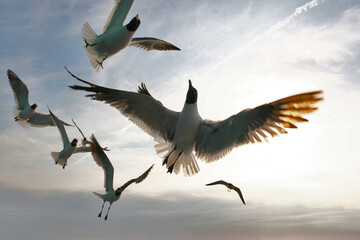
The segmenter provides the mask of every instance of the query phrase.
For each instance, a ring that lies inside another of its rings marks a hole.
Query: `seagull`
[[[214,185],[221,184],[225,185],[228,189],[229,193],[231,190],[235,190],[238,194],[240,198],[244,205],[246,205],[246,204],[240,189],[232,184],[224,181],[222,180],[218,180],[220,181],[216,181],[211,183],[206,184],[206,186],[210,186]]]
[[[73,119],[72,118],[72,122],[73,122],[75,126],[78,130],[82,136],[84,138],[81,141],[80,147],[84,147],[84,150],[85,148],[87,152],[88,148],[90,151],[89,144],[90,146],[90,141],[88,141],[81,129],[80,129]],[[111,151],[106,147],[102,149],[105,151]]]
[[[90,152],[90,147],[77,147],[77,145],[78,139],[74,138],[71,142],[69,140],[63,124],[49,109],[49,112],[51,117],[56,124],[57,127],[60,133],[63,145],[63,149],[59,152],[51,152],[51,155],[55,162],[55,164],[57,164],[61,165],[64,170],[66,166],[68,158],[70,158],[73,153],[77,153]]]
[[[55,126],[55,122],[52,119],[50,115],[48,115],[36,112],[37,104],[35,103],[30,106],[28,99],[29,92],[27,87],[17,75],[12,71],[8,68],[7,74],[9,82],[14,94],[15,104],[14,109],[14,118],[16,122],[24,128],[28,128],[30,125],[34,127],[38,127]],[[71,126],[71,125],[61,121],[64,125]]]
[[[122,193],[127,187],[133,183],[139,183],[143,181],[148,175],[152,168],[153,168],[154,164],[141,175],[137,178],[132,179],[127,182],[123,185],[115,190],[114,191],[113,185],[113,181],[114,169],[109,159],[98,142],[94,135],[92,135],[90,144],[91,148],[91,152],[93,157],[95,161],[99,166],[103,168],[104,172],[104,187],[107,193],[103,194],[93,192],[95,195],[103,200],[103,204],[100,212],[98,215],[99,218],[101,218],[102,212],[106,201],[110,202],[106,215],[104,219],[107,220],[110,208],[113,203],[119,199]]]
[[[83,46],[87,52],[88,57],[90,58],[90,62],[95,71],[98,71],[100,67],[103,68],[103,62],[105,60],[128,46],[133,46],[147,50],[158,50],[163,51],[172,50],[176,50],[180,51],[180,49],[172,44],[156,38],[148,37],[133,38],[134,35],[140,24],[140,21],[138,13],[127,25],[123,25],[134,0],[114,0],[114,6],[109,16],[101,34],[97,35],[87,21],[83,26],[82,31],[82,38],[84,42]]]
[[[296,128],[295,123],[309,121],[300,115],[317,110],[317,108],[311,105],[323,99],[320,95],[322,91],[307,92],[287,97],[249,109],[241,111],[222,121],[203,120],[198,112],[197,103],[197,91],[190,80],[185,102],[181,112],[177,112],[164,107],[163,104],[150,95],[143,83],[137,93],[133,92],[113,89],[99,86],[81,79],[69,72],[75,78],[89,86],[68,86],[75,90],[82,90],[92,93],[86,96],[94,100],[102,101],[119,110],[122,114],[148,134],[154,137],[157,142],[155,149],[158,155],[163,158],[163,164],[167,167],[169,174],[174,171],[177,175],[182,167],[185,176],[191,176],[200,171],[194,156],[209,163],[222,158],[234,148],[245,144],[266,141],[269,135],[273,137],[279,134],[287,134],[286,128]]]

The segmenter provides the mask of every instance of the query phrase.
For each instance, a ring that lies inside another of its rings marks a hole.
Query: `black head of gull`
[[[189,104],[193,104],[197,102],[197,98],[198,96],[197,91],[192,85],[191,80],[189,80],[189,86],[186,99],[186,103]]]
[[[76,145],[78,141],[76,138],[74,138],[71,143],[72,146],[76,146]]]
[[[135,32],[139,26],[141,22],[139,18],[138,13],[126,26],[127,29],[132,32]]]
[[[37,108],[37,104],[33,104],[32,106],[31,104],[31,109],[36,109]]]
[[[120,196],[122,192],[122,189],[119,187],[115,192],[116,197],[117,196]]]

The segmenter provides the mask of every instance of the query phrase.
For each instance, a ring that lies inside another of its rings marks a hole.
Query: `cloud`
[[[297,239],[357,239],[360,233],[356,223],[359,221],[359,210],[336,208],[332,209],[314,208],[299,206],[284,207],[280,206],[269,206],[258,204],[242,205],[240,201],[219,201],[214,199],[180,194],[175,192],[150,197],[135,194],[131,191],[125,192],[121,199],[112,206],[107,223],[97,218],[102,202],[90,192],[56,191],[27,191],[0,186],[2,197],[0,201],[2,218],[0,227],[3,238],[14,239],[26,235],[28,239],[107,239],[113,239],[121,237],[123,239],[195,239],[247,239],[251,238],[264,239],[278,239],[282,237]]]

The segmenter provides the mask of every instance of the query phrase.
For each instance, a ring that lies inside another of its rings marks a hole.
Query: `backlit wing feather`
[[[153,50],[166,51],[171,50],[175,50],[180,51],[180,49],[172,44],[163,40],[162,40],[155,38],[145,37],[141,37],[143,38],[133,38],[129,45],[130,46],[134,46],[148,51]]]
[[[64,125],[61,120],[58,119],[50,110],[49,108],[49,112],[53,121],[56,125],[61,136],[62,141],[64,149],[67,143],[69,143],[69,140],[67,134],[65,130]]]
[[[73,77],[90,86],[82,86],[76,85],[69,87],[76,90],[81,90],[90,92],[92,93],[86,96],[91,98],[91,99],[104,102],[119,110],[122,114],[148,134],[152,136],[156,135],[160,136],[166,140],[171,140],[174,134],[176,126],[176,123],[179,113],[168,109],[165,107],[157,100],[150,95],[141,93],[131,92],[107,88],[96,85],[83,80],[77,77],[68,71]]]
[[[130,185],[135,182],[137,184],[143,181],[148,175],[152,169],[154,165],[154,163],[150,168],[145,171],[142,175],[137,178],[129,180],[129,181],[122,186],[121,187],[122,191],[123,190]]]
[[[91,138],[90,147],[93,158],[98,165],[103,168],[104,172],[104,188],[106,189],[106,193],[113,189],[113,181],[114,169],[110,161],[107,156],[104,152],[103,149],[98,142],[94,135],[92,135]]]
[[[16,108],[21,110],[29,106],[28,97],[29,92],[27,87],[22,81],[14,72],[9,69],[7,72],[8,77],[10,85],[12,89],[14,94],[14,98],[16,103]]]
[[[279,134],[287,133],[286,128],[296,128],[295,123],[309,121],[301,116],[301,114],[311,113],[317,109],[311,105],[321,100],[324,98],[318,96],[323,91],[315,91],[295,95],[278,100],[270,103],[259,106],[253,109],[246,109],[222,121],[216,121],[204,120],[200,128],[196,143],[195,149],[197,157],[207,162],[211,162],[221,158],[231,151],[235,147],[245,144],[250,143],[260,142],[267,139],[269,135],[273,137]]]

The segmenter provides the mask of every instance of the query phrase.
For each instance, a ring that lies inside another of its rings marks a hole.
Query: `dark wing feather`
[[[134,1],[135,0],[114,0],[114,5],[111,12],[108,17],[106,24],[104,25],[102,33],[103,33],[107,32],[115,27],[116,28],[123,26],[124,21]]]
[[[249,143],[261,142],[263,140],[267,140],[268,135],[273,137],[279,134],[287,133],[286,128],[296,128],[295,123],[309,121],[302,117],[301,114],[310,113],[318,109],[310,105],[324,99],[318,96],[323,91],[315,91],[295,95],[288,97],[266,104],[257,107],[253,109],[247,109],[222,121],[216,121],[204,120],[200,128],[196,143],[195,149],[197,157],[207,162],[211,162],[221,158],[231,151],[235,147]]]
[[[82,86],[76,85],[68,87],[77,90],[81,90],[90,92],[92,93],[86,96],[94,100],[102,101],[118,109],[121,113],[138,126],[144,131],[152,136],[155,134],[160,136],[166,140],[171,140],[174,134],[176,126],[176,123],[179,113],[168,109],[165,107],[157,100],[148,94],[131,92],[107,88],[96,85],[83,80],[77,77],[67,70],[73,77],[90,86]]]
[[[103,149],[98,142],[94,135],[92,135],[91,138],[90,147],[93,158],[98,165],[103,168],[104,172],[104,187],[106,190],[106,192],[113,190],[113,181],[114,169],[109,159],[105,153],[104,153]]]
[[[238,194],[240,198],[244,205],[246,205],[246,204],[241,191],[239,188],[234,186],[233,190],[235,190]]]
[[[153,50],[166,51],[171,50],[175,50],[180,51],[180,49],[172,44],[163,40],[162,40],[155,38],[145,37],[141,37],[143,38],[133,38],[129,45],[130,46],[134,46],[148,51]]]
[[[154,164],[148,169],[140,176],[138,178],[132,179],[125,183],[124,185],[120,187],[122,190],[123,191],[125,189],[130,185],[135,182],[137,184],[143,181],[148,175],[152,169],[154,165]]]
[[[9,83],[12,89],[14,94],[14,98],[16,103],[16,108],[21,110],[29,106],[28,97],[29,92],[27,87],[22,81],[14,72],[9,69],[7,72],[8,80],[9,78]]]
[[[227,186],[228,186],[228,183],[222,180],[220,180],[210,183],[206,184],[206,186],[216,185],[221,184]]]

